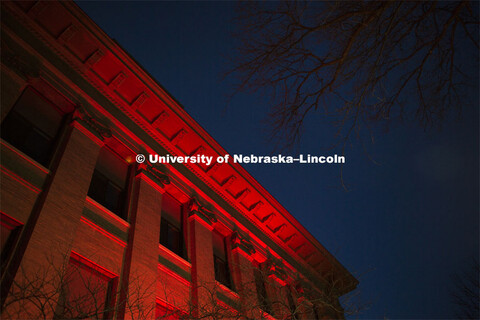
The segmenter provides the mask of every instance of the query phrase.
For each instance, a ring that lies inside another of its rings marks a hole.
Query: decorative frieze
[[[192,157],[198,154],[204,154],[205,152],[205,147],[201,146],[200,146],[189,155]]]
[[[250,192],[251,191],[247,188],[242,191],[235,197],[238,202],[241,202]]]
[[[287,238],[285,238],[282,240],[286,243],[293,239],[293,238],[297,236],[297,233],[292,233],[291,235],[286,237]]]
[[[168,115],[167,111],[162,111],[151,123],[152,126],[156,128],[159,128],[160,124],[164,122],[169,118],[169,113]]]
[[[253,213],[256,212],[263,207],[264,203],[261,201],[257,201],[259,202],[254,203],[248,210]]]
[[[173,137],[171,140],[171,142],[173,145],[177,145],[185,136],[187,132],[183,129],[180,129]]]
[[[38,1],[28,10],[28,14],[34,17],[37,16],[47,7],[48,3],[49,2],[43,1]]]
[[[139,94],[137,98],[133,101],[131,105],[134,109],[138,109],[148,98],[149,97],[147,93],[145,92],[143,92]]]
[[[276,233],[280,231],[286,227],[286,224],[284,223],[280,225],[272,230],[273,233]]]
[[[261,219],[259,220],[263,223],[265,223],[265,224],[270,222],[276,215],[274,212],[271,213],[265,216]]]
[[[215,163],[208,167],[206,171],[207,172],[211,174],[217,171],[218,169],[221,165],[221,163],[215,162]]]
[[[65,28],[63,32],[58,36],[57,40],[63,43],[66,43],[77,33],[79,29],[74,24],[70,24],[69,26]]]
[[[296,252],[297,252],[298,255],[298,251],[305,246],[305,243],[304,242],[295,248],[292,249]]]
[[[228,188],[234,183],[237,178],[233,175],[229,177],[222,185],[222,187],[226,189],[227,188]]]
[[[96,51],[91,54],[85,62],[86,65],[90,67],[91,67],[99,61],[105,54],[101,49],[97,49]]]
[[[109,84],[109,87],[113,90],[117,89],[125,80],[127,77],[127,75],[122,71],[120,71],[112,80]]]

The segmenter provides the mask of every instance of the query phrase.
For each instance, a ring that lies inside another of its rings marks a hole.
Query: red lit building
[[[325,248],[250,175],[239,164],[173,164],[163,165],[137,164],[134,157],[139,154],[224,156],[226,152],[161,86],[72,2],[31,1],[13,2],[1,1],[1,20],[1,281],[2,318],[35,318],[41,314],[44,318],[198,318],[295,318],[300,319],[343,318],[343,311],[338,299],[355,288],[357,281]]]

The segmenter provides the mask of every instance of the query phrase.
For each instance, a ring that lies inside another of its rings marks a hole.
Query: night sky
[[[243,165],[263,186],[360,280],[359,290],[364,304],[372,304],[358,317],[363,318],[449,318],[454,316],[449,291],[452,286],[451,274],[464,271],[470,258],[479,256],[479,120],[478,95],[478,91],[470,97],[476,106],[463,110],[461,119],[450,116],[441,130],[424,131],[413,124],[392,126],[388,132],[374,130],[375,144],[367,144],[368,153],[375,161],[370,160],[358,142],[346,150],[347,162],[343,173],[349,192],[340,187],[340,168],[335,165]],[[240,94],[226,107],[227,98],[232,89],[232,79],[223,80],[221,75],[231,67],[228,57],[235,58],[233,33],[236,2],[115,2],[78,2],[79,6],[111,37],[118,41],[136,60],[184,106],[186,111],[230,153],[265,155],[274,151],[267,138],[268,128],[265,123],[268,111],[268,100],[259,95]],[[292,154],[307,153],[319,155],[340,152],[329,148],[332,142],[332,129],[318,114],[307,122],[302,142]]]

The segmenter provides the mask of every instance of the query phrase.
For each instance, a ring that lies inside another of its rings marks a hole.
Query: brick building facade
[[[224,156],[226,152],[176,101],[115,42],[111,39],[72,2],[29,1],[17,2],[1,1],[1,55],[1,284],[2,318],[32,318],[40,312],[46,318],[69,317],[88,308],[89,317],[116,318],[197,318],[205,315],[210,318],[343,318],[343,311],[337,299],[355,288],[357,280],[251,176],[239,164],[176,164],[162,165],[136,164],[135,154],[155,154]],[[25,295],[38,283],[36,297]]]

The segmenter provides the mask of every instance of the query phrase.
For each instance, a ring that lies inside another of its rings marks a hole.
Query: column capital
[[[249,237],[237,230],[232,233],[231,238],[231,245],[232,251],[237,252],[243,255],[252,262],[254,259],[253,255],[256,251]]]
[[[163,194],[165,191],[165,185],[171,184],[168,176],[159,169],[153,166],[146,163],[143,163],[139,165],[138,164],[136,176],[141,179],[145,181]]]
[[[73,117],[71,123],[72,126],[78,129],[98,144],[98,145],[103,146],[105,139],[112,137],[112,133],[110,128],[106,125],[101,122],[97,117],[93,115],[89,112],[82,106],[77,106],[73,113]]]
[[[208,210],[204,207],[194,198],[192,198],[189,204],[189,220],[196,220],[198,221],[210,230],[210,231],[213,230],[213,225],[218,221],[216,215],[212,212]]]
[[[285,265],[282,260],[277,258],[273,256],[267,251],[267,256],[265,260],[261,264],[261,269],[264,270],[266,276],[271,280],[277,282],[281,286],[286,286],[289,276],[287,273]]]

